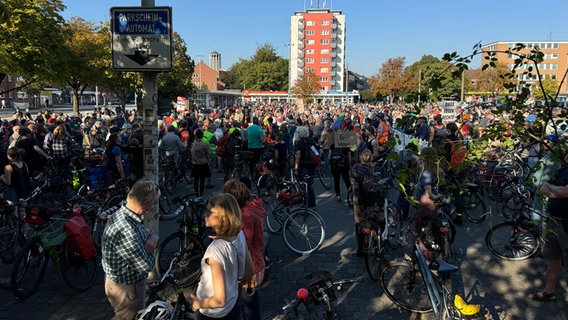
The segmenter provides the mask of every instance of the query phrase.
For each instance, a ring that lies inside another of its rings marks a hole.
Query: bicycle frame
[[[442,293],[437,289],[435,281],[433,276],[428,266],[419,244],[415,244],[415,255],[421,272],[423,276],[435,317],[438,319],[442,319],[442,311],[444,308],[447,312],[448,307],[446,302],[447,298],[447,289],[444,284],[441,284],[442,288]]]

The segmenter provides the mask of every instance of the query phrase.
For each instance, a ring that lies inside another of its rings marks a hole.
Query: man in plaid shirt
[[[105,282],[105,292],[109,301],[115,312],[113,319],[133,319],[136,315],[137,311],[145,307],[146,278],[148,274],[155,266],[154,252],[158,242],[158,236],[148,231],[144,226],[142,220],[142,215],[150,210],[159,197],[159,189],[153,182],[141,180],[133,185],[127,197],[127,203],[116,212],[110,216],[102,237],[102,266],[106,275]]]

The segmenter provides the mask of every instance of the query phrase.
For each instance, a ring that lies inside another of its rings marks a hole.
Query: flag
[[[342,123],[344,119],[344,113],[341,113],[338,117],[337,119],[331,127],[333,129],[340,129],[342,127]]]

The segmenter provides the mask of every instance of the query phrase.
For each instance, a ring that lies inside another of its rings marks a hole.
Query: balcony
[[[336,62],[330,62],[330,67],[335,67],[336,66]]]
[[[337,47],[337,43],[336,42],[332,42],[330,45],[331,48],[336,48]]]
[[[303,67],[304,65],[304,61],[302,60],[298,60],[297,63],[298,67]]]
[[[335,58],[337,55],[337,53],[335,52],[331,52],[330,55],[330,57]]]
[[[331,39],[333,39],[337,38],[337,33],[331,33],[331,37],[330,35]]]
[[[298,44],[298,48],[300,49],[303,49],[305,46],[303,42],[299,42]]]
[[[331,28],[335,30],[336,28],[337,30],[337,24],[335,23],[334,22],[331,26]]]
[[[302,52],[298,52],[298,57],[300,58],[304,58],[304,53]]]
[[[335,77],[336,72],[332,70],[332,72],[331,70],[329,74],[331,74],[329,75],[333,77],[334,75]]]
[[[304,39],[305,37],[304,33],[303,32],[299,32],[298,35],[298,39]]]
[[[298,25],[298,29],[300,30],[304,30],[305,26],[303,22],[299,22]]]

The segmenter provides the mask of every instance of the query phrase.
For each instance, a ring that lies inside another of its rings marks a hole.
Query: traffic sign
[[[112,7],[110,12],[111,18],[112,46],[112,66],[114,70],[123,71],[168,71],[172,69],[172,11],[171,7]]]

